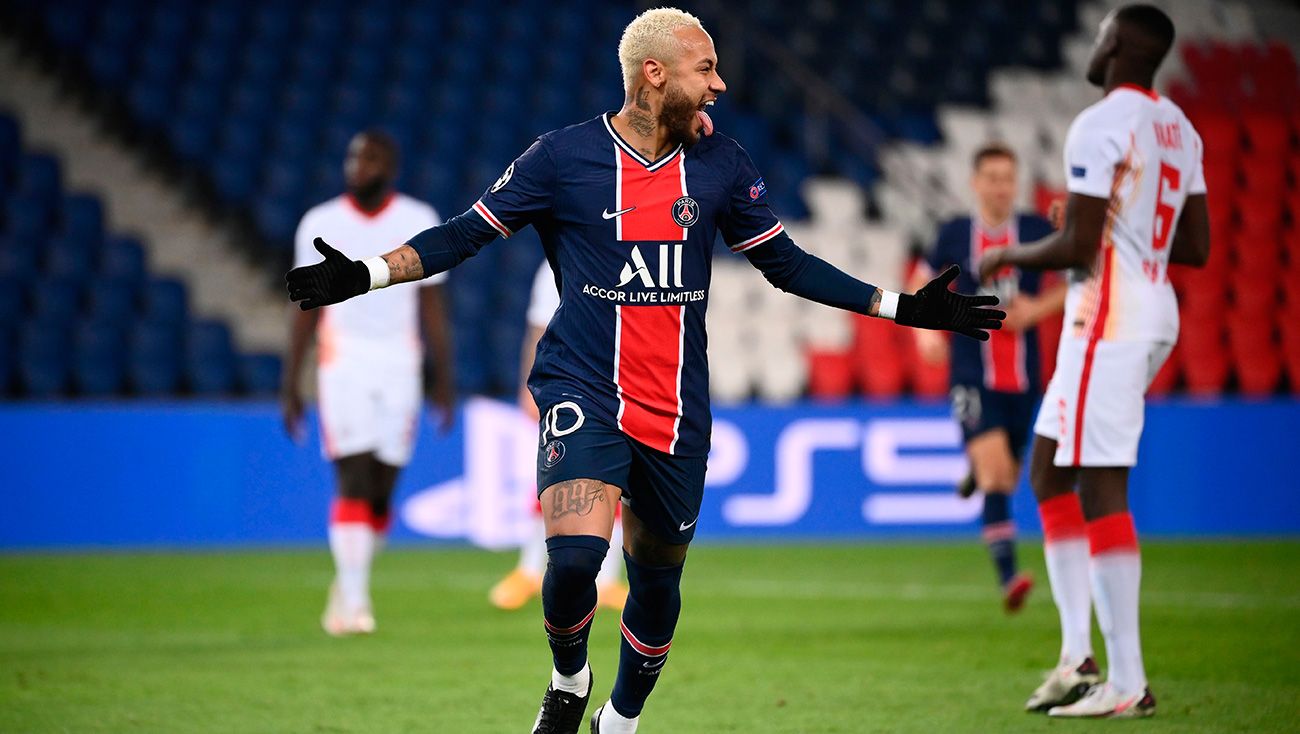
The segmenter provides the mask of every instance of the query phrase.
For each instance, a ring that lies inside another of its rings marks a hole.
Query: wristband
[[[881,289],[881,297],[877,317],[893,320],[896,318],[898,306],[900,299],[900,294],[892,291]]]
[[[390,284],[390,270],[386,261],[380,256],[367,258],[362,261],[369,273],[369,291],[386,287]]]

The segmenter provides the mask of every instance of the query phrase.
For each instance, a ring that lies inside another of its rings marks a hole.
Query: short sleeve
[[[544,141],[539,138],[507,168],[474,205],[473,210],[484,219],[504,238],[538,220],[551,208],[555,191],[556,175],[555,165]]]
[[[301,219],[295,234],[294,247],[294,268],[302,267],[320,262],[323,258],[316,250],[313,243],[315,237],[321,234],[313,222],[316,218],[313,211],[309,211]]]
[[[413,218],[414,232],[411,236],[440,225],[441,220],[435,209],[430,205],[420,202],[416,208],[416,213]],[[444,271],[425,278],[419,282],[420,287],[446,284],[448,277],[448,273]]]
[[[1100,198],[1110,198],[1116,166],[1124,159],[1125,149],[1114,134],[1103,125],[1097,124],[1097,120],[1080,116],[1072,125],[1067,136],[1064,152],[1067,187],[1068,192]]]
[[[783,226],[768,205],[766,185],[747,153],[737,145],[735,151],[737,162],[729,193],[727,210],[720,223],[720,228],[724,241],[733,252],[741,253],[773,238],[783,231]]]
[[[556,285],[552,269],[547,262],[543,262],[536,274],[532,285],[530,301],[527,311],[526,318],[529,326],[543,328],[547,326],[560,303],[560,295]]]
[[[1199,134],[1194,132],[1194,149],[1193,154],[1194,158],[1191,178],[1189,180],[1187,191],[1188,195],[1205,195],[1208,191],[1203,168],[1203,141]]]

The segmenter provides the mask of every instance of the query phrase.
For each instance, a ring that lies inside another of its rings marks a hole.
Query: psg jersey
[[[927,260],[936,273],[954,263],[963,269],[955,284],[958,292],[996,295],[1006,305],[1019,293],[1035,295],[1040,291],[1041,273],[1008,266],[984,286],[978,282],[978,266],[981,255],[989,249],[1039,240],[1053,232],[1050,223],[1037,215],[1022,215],[1014,216],[998,227],[989,227],[969,216],[955,218],[941,227],[937,241]],[[1002,330],[989,332],[989,341],[958,338],[951,341],[951,384],[981,386],[991,390],[1016,393],[1041,392],[1039,349],[1037,328],[1023,331]]]
[[[587,122],[545,134],[516,159],[472,208],[504,238],[531,224],[539,235],[560,289],[561,302],[540,342],[528,385],[541,409],[564,401],[578,404],[587,418],[600,418],[646,446],[672,455],[701,456],[708,454],[711,425],[705,321],[713,245],[719,231],[732,252],[742,252],[775,238],[784,228],[767,205],[765,185],[747,154],[736,142],[720,134],[703,137],[692,148],[677,147],[656,160],[649,160],[617,134],[608,113]]]

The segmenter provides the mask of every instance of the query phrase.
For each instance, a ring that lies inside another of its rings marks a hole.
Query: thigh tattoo
[[[597,503],[606,503],[606,490],[603,482],[586,479],[577,479],[557,483],[550,488],[553,493],[551,519],[558,519],[568,515],[586,516],[591,513]]]

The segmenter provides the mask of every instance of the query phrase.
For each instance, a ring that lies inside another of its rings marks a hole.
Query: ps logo
[[[490,188],[490,193],[496,193],[507,184],[513,175],[514,167],[513,161]]]
[[[692,198],[688,196],[683,196],[675,201],[672,207],[672,215],[675,222],[680,226],[685,227],[689,227],[697,221],[699,212],[698,203]]]

